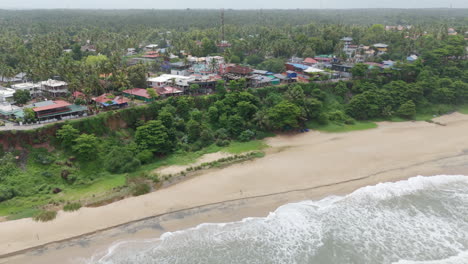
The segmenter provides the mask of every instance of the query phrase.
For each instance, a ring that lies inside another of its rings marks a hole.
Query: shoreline
[[[468,174],[468,164],[464,163],[468,155],[468,136],[463,134],[464,129],[468,128],[468,117],[460,114],[451,114],[437,119],[448,126],[440,126],[424,122],[381,123],[377,129],[344,133],[324,133],[314,132],[291,136],[283,136],[268,140],[272,147],[288,147],[286,150],[268,155],[264,158],[247,163],[234,165],[227,168],[209,172],[166,189],[142,196],[131,198],[98,208],[84,208],[74,213],[59,213],[57,219],[51,222],[39,223],[26,219],[0,223],[0,233],[6,234],[0,241],[0,263],[16,256],[28,257],[29,253],[89,236],[97,236],[111,230],[116,231],[130,225],[134,225],[157,218],[163,218],[168,215],[182,213],[230,204],[237,204],[236,210],[242,207],[251,214],[264,215],[282,204],[326,197],[325,196],[349,193],[361,187],[378,183],[401,180],[420,175],[430,176],[440,174]],[[362,145],[363,141],[372,144],[381,144],[383,148],[396,148],[396,152],[382,154],[380,158],[373,157],[374,152]],[[210,195],[196,198],[193,188],[204,187],[208,184],[220,188],[224,192],[211,191]],[[163,206],[150,206],[161,197],[176,199],[171,204]],[[165,232],[184,229],[195,225],[187,219],[186,222],[164,230]],[[318,161],[313,164],[303,164],[296,160],[312,154]],[[341,166],[331,167],[324,163],[330,155]],[[381,142],[382,133],[395,136],[396,141]],[[81,223],[80,219],[87,219],[86,224],[73,233],[69,229]],[[424,138],[435,140],[433,144],[420,145],[421,150],[414,147],[424,142]],[[283,168],[277,160],[290,161],[290,168]],[[281,169],[285,172],[293,171],[289,179],[282,178]],[[411,162],[402,164],[398,159],[409,157]],[[140,214],[133,216],[124,215],[133,209]],[[327,180],[320,176],[320,172],[330,172]],[[93,225],[88,221],[94,218],[101,220]],[[209,217],[204,217],[200,223],[211,222]],[[272,181],[268,188],[263,184],[267,179]],[[433,138],[436,136],[446,140],[442,143]],[[28,231],[35,230],[38,240]],[[221,183],[212,177],[224,177]],[[407,154],[403,155],[399,147],[404,147]],[[309,173],[317,172],[319,176],[311,177]],[[347,172],[351,175],[340,175],[336,172]],[[340,152],[346,151],[353,155],[347,156]],[[218,217],[227,220],[237,217],[233,214],[229,219]],[[292,168],[302,164],[303,168]],[[276,171],[273,178],[268,176]],[[185,201],[181,194],[187,195]],[[106,216],[115,218],[105,220]],[[269,170],[265,165],[274,167]],[[373,167],[368,164],[377,163]],[[192,188],[190,194],[185,193]],[[253,172],[263,172],[258,175]],[[252,182],[242,182],[248,179]],[[92,232],[82,232],[88,229]],[[140,208],[134,208],[138,204]]]

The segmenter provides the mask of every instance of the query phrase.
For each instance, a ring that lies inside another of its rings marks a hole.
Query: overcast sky
[[[207,8],[215,9],[220,8],[249,9],[271,9],[280,8],[285,9],[308,8],[332,8],[336,9],[341,8],[430,8],[441,7],[468,8],[468,0],[296,0],[292,1],[278,0],[197,0],[0,0],[0,8],[17,9],[24,9],[39,8],[43,9],[52,8],[80,8],[103,9],[144,9],[148,8],[161,9]]]

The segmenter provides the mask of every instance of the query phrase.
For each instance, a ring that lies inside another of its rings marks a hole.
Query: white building
[[[41,82],[41,90],[44,95],[44,96],[57,97],[63,97],[67,95],[68,91],[68,85],[66,82],[62,81],[55,80],[49,79],[49,80]]]
[[[13,96],[15,92],[15,90],[10,88],[0,87],[0,102],[14,102]]]
[[[153,51],[157,49],[158,45],[156,44],[150,44],[146,46],[145,45],[145,50],[149,51]]]
[[[37,97],[41,95],[42,93],[41,89],[41,85],[38,83],[34,84],[36,83],[27,82],[29,83],[22,83],[11,85],[11,88],[15,90],[15,92],[19,90],[28,90],[30,93],[31,97]]]
[[[174,75],[168,74],[164,74],[158,77],[149,78],[147,79],[148,85],[154,88],[158,87],[169,86],[175,86],[181,88],[188,88],[189,86],[188,82],[195,80],[195,77],[189,76]]]

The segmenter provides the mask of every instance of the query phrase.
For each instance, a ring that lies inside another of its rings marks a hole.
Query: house
[[[217,82],[222,79],[222,77],[218,75],[203,75],[205,76],[200,75],[200,76],[193,75],[190,77],[194,77],[194,79],[189,81],[188,82],[189,86],[193,84],[195,84],[199,86],[200,90],[203,90],[204,93],[208,93],[215,89],[216,89]]]
[[[418,58],[418,56],[413,54],[413,55],[408,56],[406,59],[408,62],[413,62],[417,60]]]
[[[287,78],[297,78],[297,73],[293,71],[289,70],[287,71],[286,72]]]
[[[42,94],[45,96],[56,97],[65,97],[68,93],[68,85],[66,82],[62,81],[54,80],[50,79],[40,83],[41,87]]]
[[[88,43],[85,45],[81,46],[81,51],[84,52],[96,52],[96,46],[94,45],[92,45]]]
[[[292,81],[293,80],[286,75],[284,74],[274,74],[274,77],[279,80],[281,84],[288,83]]]
[[[333,64],[331,69],[335,71],[344,72],[351,72],[351,70],[353,67],[353,65],[337,64]]]
[[[331,55],[318,55],[313,58],[319,62],[324,63],[329,63],[333,60],[333,56]]]
[[[163,87],[159,87],[155,88],[156,91],[159,96],[164,97],[171,96],[182,95],[183,93],[183,91],[179,88],[170,86],[167,86]]]
[[[309,58],[304,59],[304,61],[302,63],[305,65],[312,66],[318,64],[318,61],[314,59],[309,57]]]
[[[226,49],[231,47],[232,45],[227,41],[225,40],[220,41],[217,45],[217,46],[220,52],[224,52]]]
[[[150,102],[155,100],[155,99],[151,97],[148,93],[146,89],[138,88],[135,88],[131,89],[125,90],[122,92],[125,97],[132,98],[146,102]]]
[[[108,108],[110,107],[115,108],[119,108],[126,107],[130,101],[129,99],[121,96],[113,96],[115,95],[108,93],[106,93],[91,99],[98,105],[103,108]]]
[[[382,68],[392,68],[395,64],[395,62],[391,60],[386,60],[388,61],[383,61],[382,64],[383,64]]]
[[[255,88],[269,86],[271,83],[271,78],[266,76],[255,74],[249,77],[250,82],[250,86],[255,87]]]
[[[22,109],[19,107],[6,102],[0,102],[0,118],[5,119],[21,119],[24,117],[24,113]]]
[[[10,85],[12,86],[10,87],[16,91],[21,90],[25,90],[29,91],[30,95],[34,98],[39,97],[42,93],[41,89],[41,85],[38,83],[26,82],[28,83],[22,83]]]
[[[127,51],[127,56],[129,56],[137,54],[136,49],[137,48],[128,48]]]
[[[147,78],[148,86],[155,88],[156,87],[161,87],[169,85],[170,86],[174,86],[180,88],[185,89],[189,87],[189,82],[195,80],[195,77],[191,76],[172,75],[170,74],[164,74],[162,75],[157,77]]]
[[[286,63],[285,66],[287,70],[302,72],[310,67],[310,66],[302,64],[290,63]]]
[[[35,113],[37,119],[40,120],[56,119],[58,120],[66,118],[77,115],[78,116],[86,115],[87,107],[68,103],[68,102],[61,100],[54,101],[48,101],[38,102],[33,104],[29,106]]]
[[[454,28],[449,28],[448,31],[448,35],[449,35],[453,36],[458,34]]]
[[[10,88],[2,87],[0,87],[0,102],[4,102],[13,103],[14,101],[13,97],[15,92],[15,90]]]
[[[373,47],[377,49],[379,55],[384,54],[388,51],[388,45],[386,44],[380,43],[376,43],[378,44],[374,44]]]
[[[158,45],[156,44],[150,44],[144,47],[146,48],[143,48],[147,51],[155,51],[157,49]]]
[[[343,51],[348,57],[352,57],[353,54],[355,54],[358,47],[357,45],[353,45],[352,43],[353,39],[350,37],[345,37],[340,40],[343,42]]]
[[[187,76],[189,75],[189,71],[188,70],[189,66],[187,65],[182,61],[178,62],[170,63],[171,69],[171,75],[178,75]]]
[[[242,76],[250,75],[253,71],[251,68],[243,66],[237,65],[227,66],[226,72],[229,73],[237,75],[244,75]]]

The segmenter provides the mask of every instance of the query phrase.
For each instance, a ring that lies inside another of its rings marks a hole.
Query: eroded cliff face
[[[2,131],[0,134],[0,146],[2,146],[4,150],[23,150],[26,146],[39,147],[44,147],[50,149],[50,143],[55,136],[56,131],[60,128],[59,124],[55,125],[42,128],[33,130],[23,131]]]

